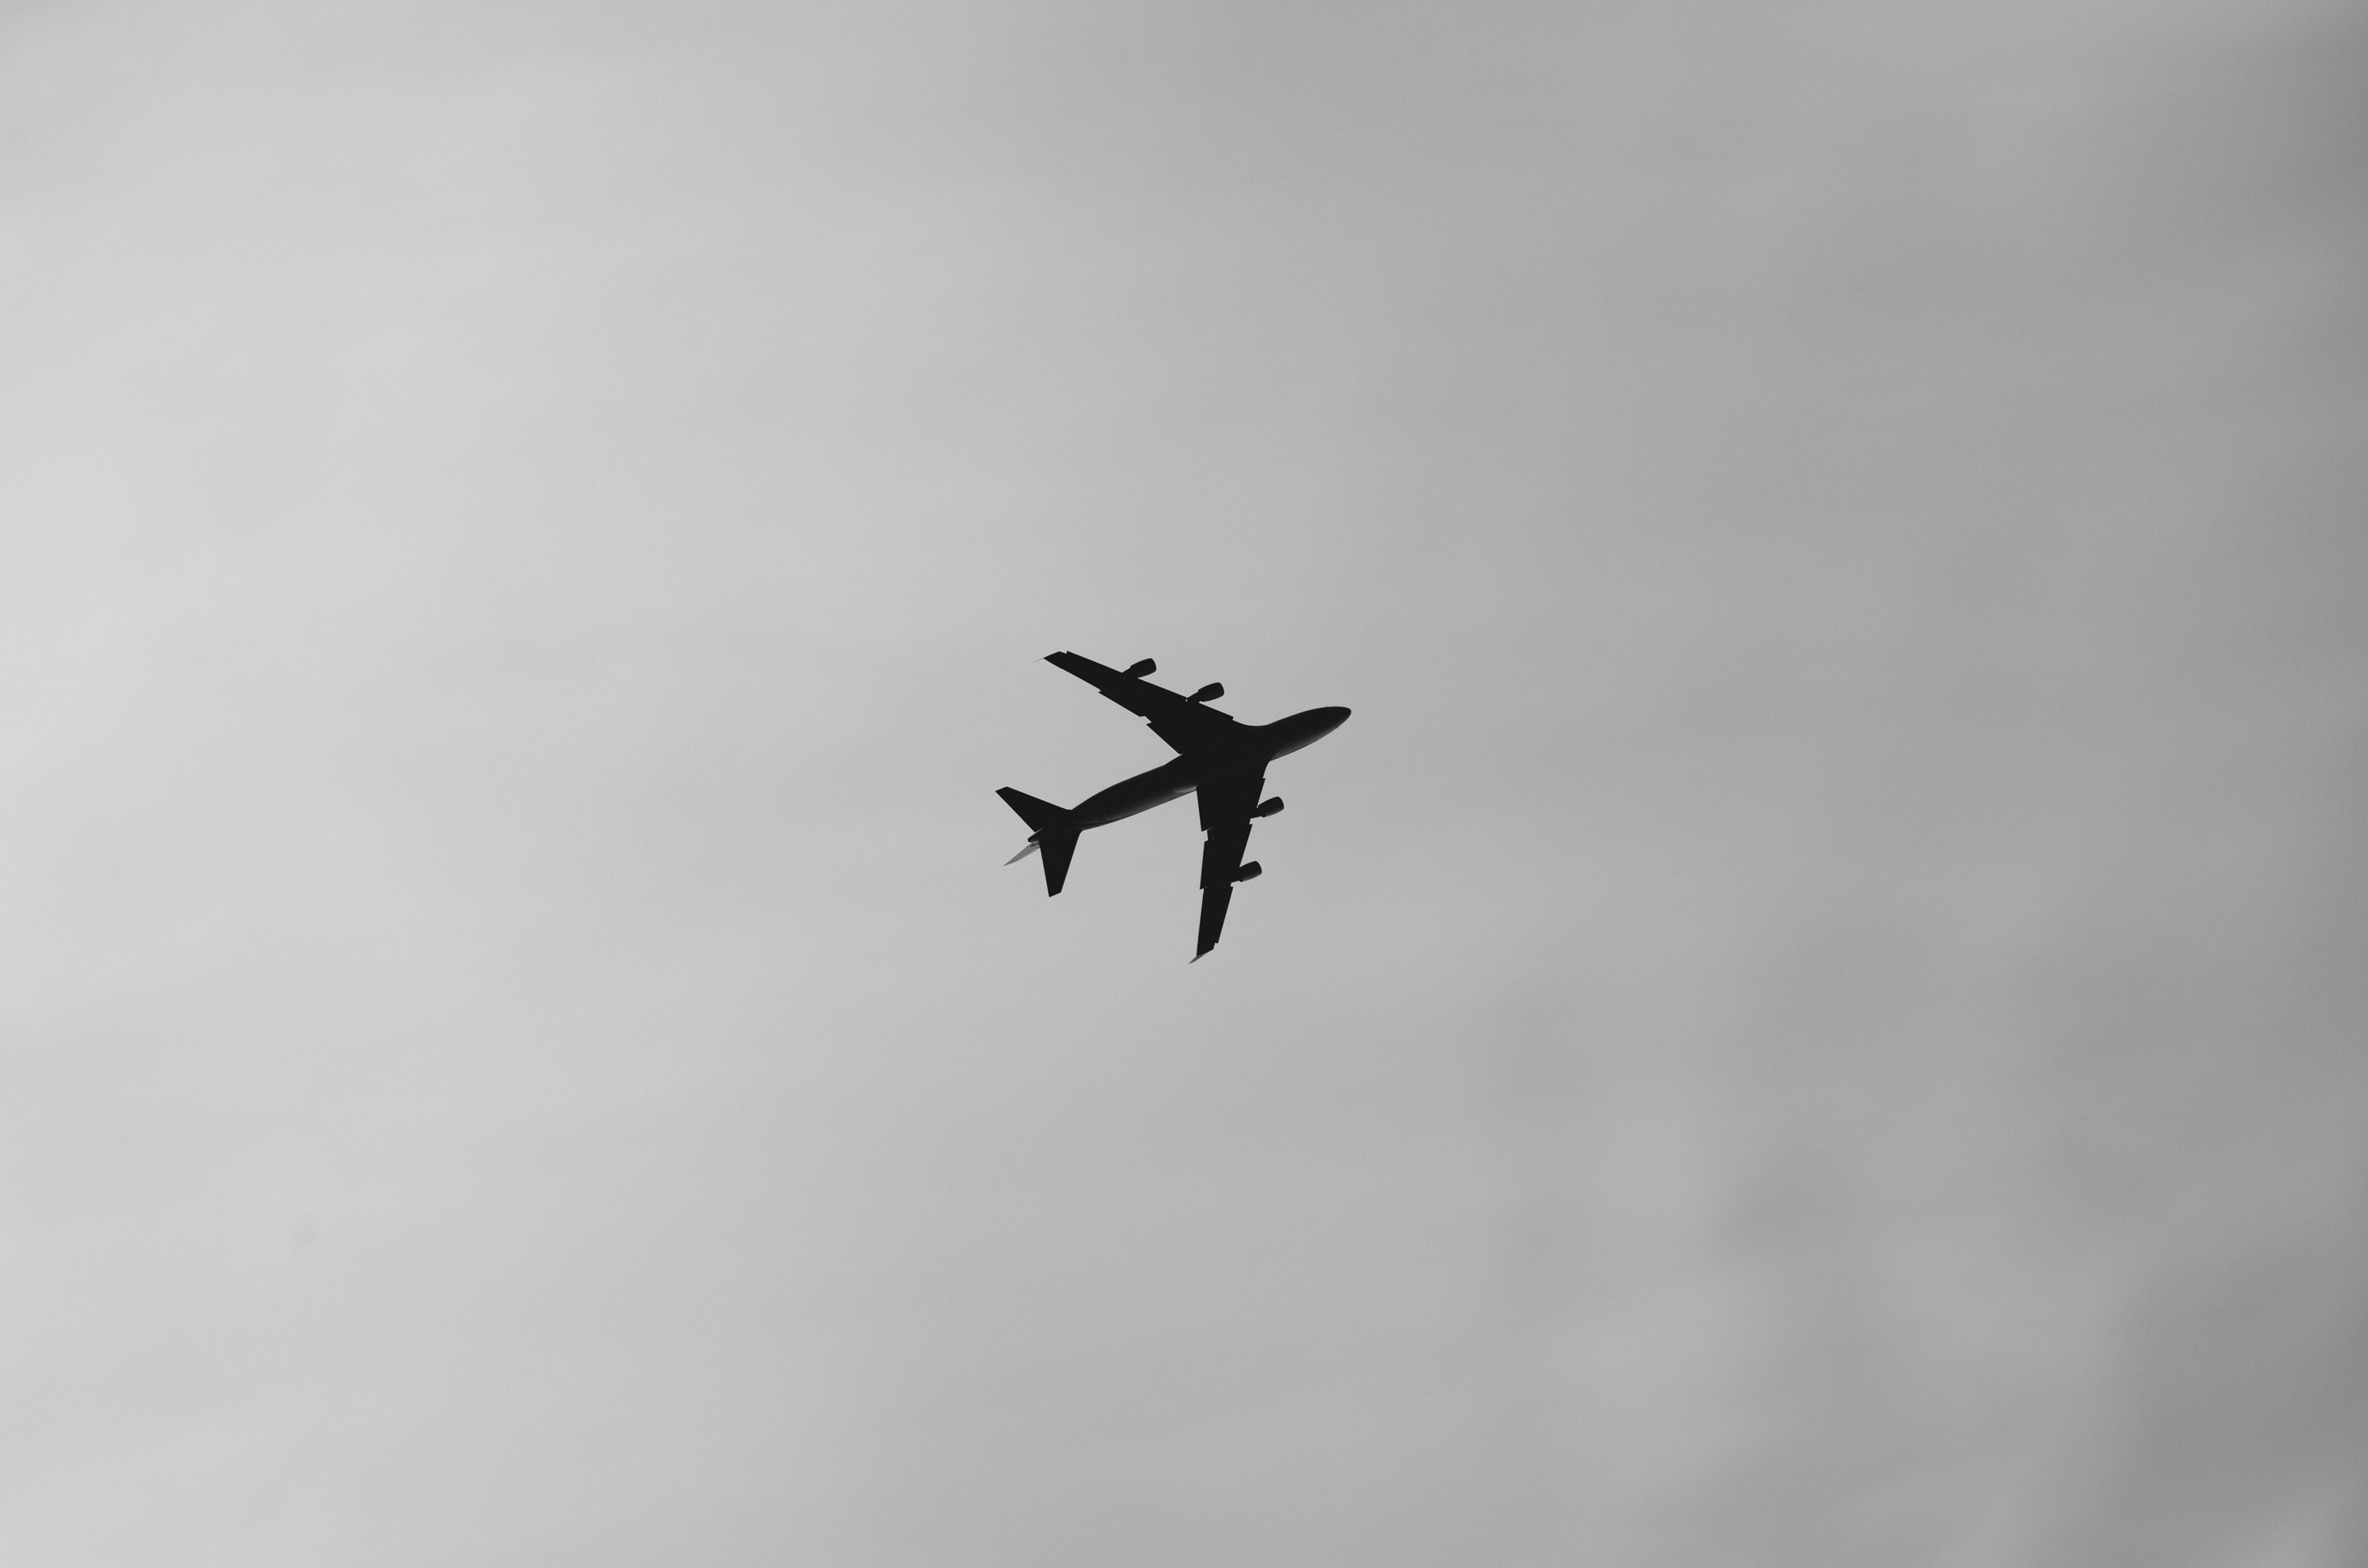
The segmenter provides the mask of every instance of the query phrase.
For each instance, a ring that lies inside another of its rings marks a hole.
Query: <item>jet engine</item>
[[[1146,676],[1156,672],[1156,666],[1153,659],[1144,659],[1131,665],[1122,674],[1129,677],[1140,677]]]
[[[1211,683],[1191,694],[1188,700],[1194,703],[1200,703],[1221,698],[1224,695],[1224,688],[1221,683]]]
[[[1235,873],[1233,880],[1237,882],[1245,882],[1255,879],[1262,874],[1262,867],[1258,861],[1246,862]]]
[[[1284,801],[1279,797],[1271,797],[1260,803],[1256,809],[1253,814],[1258,817],[1269,817],[1279,813],[1284,809]]]

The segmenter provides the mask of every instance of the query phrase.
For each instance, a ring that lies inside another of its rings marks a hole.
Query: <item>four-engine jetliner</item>
[[[1328,734],[1350,716],[1348,707],[1315,708],[1264,725],[1247,725],[1204,705],[1224,694],[1222,685],[1207,685],[1188,698],[1142,679],[1156,668],[1147,658],[1121,672],[1066,651],[1047,655],[1047,661],[1098,687],[1104,696],[1149,721],[1149,728],[1179,755],[1167,764],[1113,785],[1066,811],[1008,787],[996,791],[1032,830],[1027,845],[1008,865],[1041,850],[1049,896],[1061,892],[1079,834],[1196,791],[1205,839],[1201,882],[1203,896],[1194,962],[1218,944],[1235,883],[1259,876],[1260,865],[1243,862],[1252,821],[1283,810],[1281,798],[1261,799],[1267,764]]]

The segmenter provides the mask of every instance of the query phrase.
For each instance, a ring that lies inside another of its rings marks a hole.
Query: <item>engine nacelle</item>
[[[1191,694],[1188,700],[1194,703],[1200,703],[1221,698],[1224,695],[1224,688],[1221,683],[1211,683]]]
[[[1272,816],[1281,812],[1284,808],[1284,801],[1279,797],[1272,797],[1263,801],[1255,809],[1254,815],[1261,818]]]
[[[1258,861],[1246,862],[1235,873],[1233,880],[1236,882],[1245,882],[1254,880],[1262,874],[1262,868]]]
[[[1131,665],[1122,673],[1129,677],[1140,677],[1146,676],[1156,672],[1156,666],[1153,659],[1144,659]]]

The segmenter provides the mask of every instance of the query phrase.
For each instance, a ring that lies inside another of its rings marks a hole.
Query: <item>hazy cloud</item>
[[[2368,1550],[2362,885],[2362,25],[2348,6],[2096,4],[1937,14],[1861,6],[344,6],[122,1],[0,18],[0,1258],[7,1269],[0,1557],[38,1563],[1649,1564],[2339,1567]],[[1062,899],[1043,899],[996,785],[1070,801],[1164,755],[1121,713],[1036,659],[1055,647],[1224,684],[1246,719],[1345,702],[1356,720],[1289,763],[1224,949],[1189,971],[1194,820],[1178,807],[1087,837]]]

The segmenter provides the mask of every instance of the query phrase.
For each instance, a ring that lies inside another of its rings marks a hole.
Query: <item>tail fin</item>
[[[1080,831],[1070,825],[1070,812],[1007,787],[996,792],[1032,829],[1030,846],[1042,850],[1048,896],[1061,892]],[[1024,849],[1015,861],[1029,853]]]

